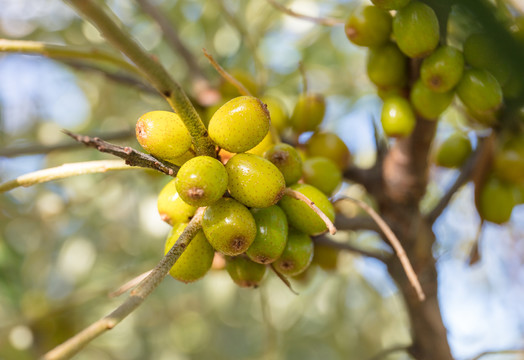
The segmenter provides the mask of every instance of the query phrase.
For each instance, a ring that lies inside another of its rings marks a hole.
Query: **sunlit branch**
[[[136,67],[122,58],[110,53],[97,49],[89,49],[89,50],[70,47],[70,46],[57,45],[34,41],[0,39],[0,52],[21,53],[25,54],[46,56],[51,58],[70,59],[92,60],[105,62],[117,67],[131,72],[135,74],[140,74]]]
[[[403,267],[409,281],[415,290],[420,301],[425,300],[425,295],[422,289],[422,287],[407,255],[399,240],[389,226],[376,211],[363,201],[346,196],[341,196],[336,201],[348,200],[356,204],[369,214],[377,224],[394,249]]]
[[[103,10],[95,0],[63,0],[71,5],[97,28],[108,42],[127,56],[148,79],[151,83],[177,113],[184,123],[192,137],[194,146],[197,154],[201,155],[216,156],[215,146],[209,137],[206,129],[196,110],[181,87],[170,75],[165,68],[139,45],[126,30],[119,26],[113,20],[116,16],[108,10]]]
[[[203,208],[200,208],[184,230],[175,244],[145,279],[141,281],[124,302],[108,315],[97,321],[60,345],[51,350],[43,356],[43,360],[48,360],[69,359],[77,353],[93,340],[105,332],[112,329],[143,303],[146,298],[155,290],[190,243],[193,238],[201,228],[201,224],[203,213]]]
[[[328,26],[334,26],[341,25],[345,23],[345,21],[340,19],[330,18],[315,17],[302,14],[296,12],[286,7],[274,0],[267,0],[273,7],[282,12],[290,16],[300,19],[312,22],[319,25]]]
[[[137,169],[138,167],[127,166],[123,160],[105,160],[101,161],[91,161],[75,163],[68,163],[57,167],[45,169],[23,175],[9,181],[0,184],[0,193],[8,191],[21,186],[26,187],[51,181],[86,174],[103,173],[109,171],[120,170]]]
[[[96,137],[92,137],[76,134],[63,129],[65,134],[66,134],[77,141],[89,147],[92,147],[101,152],[108,153],[124,159],[126,164],[133,166],[138,166],[144,168],[150,168],[156,170],[173,177],[177,174],[179,167],[165,161],[160,160],[148,154],[143,153],[127,146],[124,147],[107,142]]]

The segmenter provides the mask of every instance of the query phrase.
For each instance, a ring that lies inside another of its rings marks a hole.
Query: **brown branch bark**
[[[380,232],[380,228],[378,226],[373,220],[372,218],[364,216],[348,217],[339,213],[335,214],[335,227],[339,230],[355,230],[353,231],[362,230],[368,230],[377,232]]]
[[[179,169],[180,168],[168,162],[157,159],[151,155],[140,152],[130,147],[124,147],[109,143],[96,137],[92,138],[87,136],[76,134],[66,130],[63,130],[64,133],[79,142],[89,147],[92,147],[101,152],[108,153],[124,159],[127,165],[149,168],[159,171],[167,175],[175,177]]]
[[[383,256],[380,254],[364,250],[347,243],[338,242],[330,239],[325,235],[319,235],[321,236],[313,237],[313,241],[318,244],[327,246],[338,250],[347,251],[358,254],[362,255],[362,256],[374,258],[384,262],[386,261],[387,257]]]

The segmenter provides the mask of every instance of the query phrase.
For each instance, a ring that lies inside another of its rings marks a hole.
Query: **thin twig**
[[[346,196],[341,196],[335,201],[348,200],[356,204],[369,214],[381,229],[395,251],[403,267],[408,279],[415,290],[420,301],[425,300],[425,295],[422,289],[422,287],[405,251],[401,244],[401,243],[389,226],[375,210],[366,203],[358,199],[356,199]]]
[[[143,280],[152,272],[152,269],[141,274],[130,280],[124,284],[114,291],[108,294],[109,299],[110,298],[117,297],[121,295],[131,289],[135,287]]]
[[[183,59],[189,70],[193,86],[194,93],[199,103],[205,106],[218,102],[220,96],[217,90],[213,89],[206,77],[203,70],[199,65],[197,59],[192,53],[184,44],[180,38],[177,31],[174,26],[173,22],[170,21],[167,16],[148,0],[136,0],[144,12],[150,16],[159,26],[167,43],[172,49],[177,54]]]
[[[4,157],[9,158],[27,155],[38,154],[47,154],[51,152],[56,151],[68,150],[78,148],[82,146],[82,143],[68,141],[66,142],[62,142],[55,145],[32,145],[21,147],[16,147],[10,148],[0,149],[0,157]],[[112,133],[108,133],[96,135],[89,135],[92,137],[102,137],[108,140],[116,140],[127,139],[135,136],[135,131],[134,128],[131,132],[130,130],[116,132]]]
[[[313,238],[315,243],[333,248],[335,249],[347,251],[369,257],[377,259],[384,262],[387,258],[379,254],[364,250],[347,243],[338,242],[330,239],[324,235],[318,236]]]
[[[360,216],[348,217],[342,214],[338,213],[335,216],[335,225],[338,230],[355,230],[353,231],[362,230],[368,230],[378,232],[380,232],[380,229],[376,223],[373,219],[367,216]]]
[[[483,352],[471,359],[472,360],[478,360],[483,357],[488,355],[499,354],[516,354],[523,353],[524,355],[524,348],[522,349],[513,349],[499,350],[487,351]]]
[[[105,332],[113,328],[143,303],[146,298],[153,292],[170,270],[190,243],[194,236],[200,231],[203,212],[203,208],[200,208],[180,236],[174,245],[170,250],[155,267],[149,275],[131,292],[129,296],[124,302],[108,315],[97,321],[63,343],[50,351],[43,356],[43,360],[48,360],[69,359],[77,353],[93,340]]]
[[[67,163],[60,166],[41,170],[22,175],[12,180],[0,184],[0,193],[6,192],[21,186],[26,187],[51,181],[85,174],[102,173],[114,170],[120,170],[137,169],[138,167],[127,166],[124,161],[118,160],[103,160],[101,161],[92,161],[73,163]]]
[[[385,349],[381,351],[375,355],[369,358],[368,360],[380,360],[393,353],[402,351],[407,352],[409,351],[410,345],[397,345],[399,346],[394,346],[390,348]]]
[[[0,52],[21,53],[31,55],[37,55],[46,56],[52,58],[80,59],[85,60],[91,60],[107,62],[119,68],[122,68],[135,74],[140,74],[136,67],[122,58],[116,55],[97,49],[90,49],[90,50],[75,48],[69,46],[57,45],[34,41],[0,39]]]
[[[211,54],[210,55],[204,47],[203,52],[206,57],[210,62],[211,64],[222,77],[231,84],[238,90],[241,95],[248,96],[253,96],[247,88],[243,84],[230,74],[220,65],[216,61]]]
[[[483,151],[485,142],[485,138],[478,137],[478,145],[475,151],[474,151],[460,170],[460,174],[459,175],[453,184],[439,201],[437,205],[430,211],[426,217],[426,219],[430,224],[434,223],[437,219],[447,207],[456,192],[465,184],[471,179],[477,164],[480,158],[480,155]]]
[[[181,118],[191,135],[197,155],[206,155],[214,157],[216,153],[215,145],[211,140],[205,127],[196,110],[181,87],[170,75],[164,67],[141,47],[126,30],[117,25],[114,20],[117,16],[109,10],[103,10],[96,0],[63,0],[71,5],[97,28],[108,42],[127,56],[147,78],[151,83]]]
[[[315,17],[302,14],[296,12],[286,7],[274,0],[267,0],[273,7],[282,12],[290,16],[300,19],[312,22],[319,25],[326,26],[336,26],[345,24],[345,21],[341,19]]]
[[[99,151],[117,156],[125,160],[125,163],[132,166],[138,166],[144,168],[150,168],[156,170],[173,177],[177,174],[179,167],[168,162],[157,159],[151,155],[140,152],[130,147],[124,147],[109,143],[96,137],[92,138],[88,136],[76,134],[66,130],[63,130],[64,133],[79,142],[87,146],[95,148]]]
[[[303,202],[309,206],[323,221],[325,223],[330,234],[334,235],[338,231],[333,223],[318,207],[318,206],[305,195],[297,191],[293,190],[287,187],[284,191],[284,195],[286,195]]]
[[[274,268],[273,264],[270,264],[269,266],[270,268],[277,276],[289,289],[293,294],[298,295],[300,294],[294,290],[290,282],[287,278],[287,277],[280,273]]]

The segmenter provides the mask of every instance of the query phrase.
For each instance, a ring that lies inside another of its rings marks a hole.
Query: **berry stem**
[[[370,215],[380,228],[392,246],[400,261],[411,284],[415,290],[420,301],[424,301],[426,297],[422,289],[422,287],[414,270],[406,253],[399,240],[389,226],[373,208],[363,201],[346,196],[342,196],[333,201],[336,202],[346,200],[353,202]]]
[[[202,50],[204,54],[211,64],[220,75],[237,89],[241,95],[248,96],[253,96],[247,88],[239,81],[233,76],[226,71],[213,57],[204,47]]]
[[[105,332],[113,328],[143,303],[146,298],[152,293],[164,278],[172,267],[180,257],[201,228],[202,219],[205,208],[199,208],[194,216],[182,233],[176,243],[155,267],[147,277],[138,284],[136,288],[132,290],[128,298],[118,307],[108,315],[95,322],[77,334],[56,347],[43,356],[43,360],[68,359],[72,357],[93,340]]]
[[[298,295],[299,295],[293,288],[290,282],[287,278],[287,277],[280,273],[274,268],[273,264],[271,264],[267,266],[271,267],[270,268],[277,276],[289,289],[293,294]]]
[[[197,154],[215,157],[215,146],[211,140],[201,119],[188,97],[181,87],[158,61],[144,50],[133,38],[130,34],[113,20],[117,16],[107,8],[102,9],[95,0],[67,0],[66,2],[74,7],[76,11],[96,27],[108,42],[127,56],[146,77],[180,117],[190,133]]]
[[[26,187],[55,180],[61,179],[84,174],[102,173],[113,170],[139,169],[141,167],[135,167],[127,165],[123,160],[103,160],[101,161],[92,161],[73,163],[64,164],[60,166],[41,170],[25,174],[18,177],[17,178],[0,184],[0,193],[6,192],[21,186]]]
[[[114,291],[108,294],[108,297],[111,298],[117,297],[121,295],[131,289],[135,287],[143,280],[152,272],[152,269],[141,274],[130,280],[124,284]]]
[[[338,231],[330,219],[316,206],[314,202],[309,199],[308,197],[301,193],[290,188],[286,188],[284,191],[284,195],[286,195],[303,202],[309,206],[324,222],[328,229],[330,234],[333,235]]]

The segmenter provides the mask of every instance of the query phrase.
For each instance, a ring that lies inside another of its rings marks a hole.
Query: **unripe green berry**
[[[472,152],[472,146],[468,137],[464,134],[456,132],[447,138],[439,147],[437,151],[435,160],[437,165],[440,166],[450,168],[454,168],[462,166]]]
[[[250,287],[257,288],[262,280],[266,272],[266,266],[254,262],[246,258],[241,256],[235,257],[226,257],[226,265],[225,267],[232,280],[240,287]]]
[[[477,33],[469,36],[464,43],[463,48],[465,61],[474,68],[487,70],[495,77],[501,86],[505,85],[510,78],[511,74],[511,68],[505,59],[499,52],[495,42],[488,34],[482,33]]]
[[[274,145],[274,142],[273,137],[270,130],[259,144],[253,148],[245,152],[247,153],[256,155],[260,156],[264,156],[265,152]]]
[[[164,111],[152,111],[141,116],[138,120],[136,126],[136,137],[141,146],[152,155],[158,158],[167,160],[181,156],[188,151],[191,145],[191,137],[183,122],[178,115],[172,112]]]
[[[228,198],[223,198],[206,208],[202,222],[202,227],[206,237],[215,250],[223,254],[233,256],[238,255],[246,251],[253,242],[257,233],[257,229],[255,221],[250,211],[243,205],[234,199]]]
[[[290,123],[294,131],[299,134],[308,131],[313,131],[320,125],[324,117],[326,108],[325,100],[323,96],[319,94],[301,94],[298,99],[290,119]]]
[[[446,110],[453,100],[454,92],[452,91],[438,93],[431,90],[419,79],[413,86],[411,90],[410,99],[414,109],[419,115],[428,120],[435,120]]]
[[[282,196],[285,186],[285,181],[284,177],[278,168],[269,161],[257,155],[243,153],[237,154],[230,159],[225,166],[229,177],[228,190],[232,197],[249,207],[264,208],[277,203]]]
[[[278,205],[283,209],[287,216],[289,225],[307,234],[312,235],[321,233],[327,230],[326,224],[324,222],[307,204],[302,201],[298,200],[286,195],[281,200]],[[300,192],[313,202],[331,221],[334,221],[335,213],[334,208],[326,195],[316,188],[307,184],[296,184],[289,187],[293,190]]]
[[[206,206],[211,204],[221,198],[227,189],[228,179],[227,171],[221,162],[209,156],[198,156],[188,161],[181,166],[176,178],[176,189],[181,198],[187,203],[194,206]]]
[[[485,112],[492,112],[497,110],[502,104],[502,91],[500,86],[495,77],[485,70],[471,69],[465,72],[457,87],[457,93],[461,101],[466,107],[474,112],[480,113]]]
[[[407,58],[398,48],[396,44],[392,43],[388,43],[382,47],[370,49],[367,61],[367,74],[371,82],[372,82],[377,86],[382,88],[399,87],[404,85],[407,79]]]
[[[511,183],[524,185],[524,134],[519,134],[513,135],[503,143],[495,152],[493,166],[494,173],[501,179]]]
[[[302,161],[300,156],[296,149],[292,146],[284,143],[280,143],[273,146],[265,153],[264,157],[276,166],[280,170],[284,177],[286,185],[288,186],[297,182],[302,176]]]
[[[327,158],[318,156],[310,158],[305,161],[303,167],[303,176],[304,182],[315,187],[328,196],[329,196],[338,188],[342,181],[342,173],[333,161]]]
[[[260,209],[251,208],[251,212],[255,220],[257,228],[257,234],[254,241],[246,252],[246,254],[251,260],[261,264],[268,264],[279,258],[283,251],[287,240],[288,228],[288,224],[286,216],[282,209],[276,205]]]
[[[265,103],[270,114],[271,121],[271,125],[276,129],[278,133],[282,133],[289,125],[289,116],[287,111],[283,103],[278,99],[274,97],[269,96],[265,96],[260,99]]]
[[[371,0],[372,3],[379,8],[386,10],[397,10],[402,8],[408,4],[411,0]]]
[[[343,171],[349,166],[351,159],[351,155],[345,143],[335,134],[331,132],[315,132],[307,141],[305,145],[306,147],[306,152],[309,157],[322,156],[330,159]]]
[[[233,77],[243,85],[251,94],[256,95],[258,94],[258,86],[256,82],[254,77],[248,72],[244,70],[240,69],[233,69],[230,73]],[[220,84],[218,89],[224,99],[230,99],[235,97],[239,95],[239,90],[233,85],[229,81],[223,80]]]
[[[203,277],[211,267],[214,255],[214,249],[208,242],[202,231],[199,231],[191,241],[190,243],[170,270],[169,273],[173,278],[186,283],[193,282]],[[184,222],[174,227],[171,231],[166,241],[164,252],[166,255],[169,251],[178,240],[183,231],[188,226]]]
[[[383,106],[381,114],[381,121],[385,134],[391,137],[404,137],[410,135],[416,124],[416,119],[409,102],[405,99],[401,97],[390,97],[385,100]]]
[[[494,177],[489,177],[484,184],[480,192],[477,208],[480,216],[485,220],[498,224],[502,224],[510,220],[513,207],[516,205],[516,201],[514,189],[511,185],[505,183]]]
[[[346,35],[351,42],[359,46],[374,47],[384,45],[389,39],[392,28],[392,18],[389,12],[385,11],[374,6],[362,6],[353,11],[345,25],[345,31]]]
[[[268,132],[270,124],[270,116],[266,106],[259,99],[249,96],[240,96],[229,101],[223,105],[217,110],[209,121],[208,130],[210,138],[220,147],[234,153],[244,152],[251,149],[261,142]]]
[[[403,53],[412,58],[424,57],[433,51],[437,46],[439,42],[439,25],[437,17],[434,11],[430,6],[418,1],[411,1],[409,4],[398,11],[393,21],[393,33],[398,46]]]
[[[441,46],[425,59],[423,60],[420,71],[421,79],[428,88],[436,92],[446,92],[454,88],[458,83],[463,75],[464,67],[464,57],[462,53],[454,47],[448,46]]]
[[[173,179],[167,183],[161,191],[158,197],[157,206],[161,219],[172,225],[180,223],[188,223],[196,212],[197,207],[188,204],[181,199],[176,189],[176,179]]]
[[[305,271],[311,263],[313,257],[314,247],[313,242],[307,234],[291,228],[289,230],[287,243],[285,249],[280,258],[273,263],[274,268],[280,273],[287,276],[295,276]]]
[[[312,264],[315,264],[322,268],[323,270],[330,271],[336,270],[338,265],[338,257],[339,251],[333,247],[327,245],[315,243],[314,246],[314,254]]]

